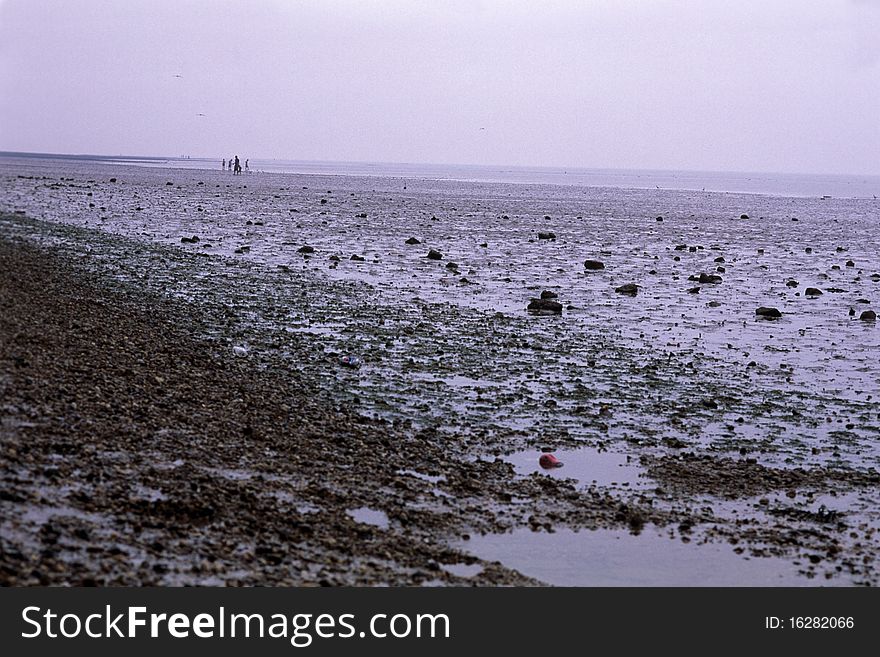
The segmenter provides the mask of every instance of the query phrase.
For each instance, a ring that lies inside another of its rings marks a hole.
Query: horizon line
[[[369,164],[462,167],[536,169],[599,171],[646,171],[657,172],[783,175],[856,177],[860,176],[880,178],[880,171],[872,173],[867,172],[789,171],[772,170],[708,169],[682,168],[678,169],[646,167],[642,168],[628,167],[606,167],[575,165],[552,165],[493,163],[489,164],[453,162],[423,162],[376,160],[350,160],[294,159],[275,157],[248,157],[256,161],[279,161],[336,164]],[[0,150],[0,156],[16,156],[76,158],[92,159],[171,160],[199,160],[212,161],[219,158],[215,156],[195,155],[179,155],[111,154],[71,152],[14,151]]]

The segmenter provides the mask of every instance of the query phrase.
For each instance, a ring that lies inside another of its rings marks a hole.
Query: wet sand
[[[539,552],[555,532],[598,528],[652,536],[658,571],[645,582],[684,583],[691,559],[660,558],[706,542],[729,557],[767,558],[790,583],[876,584],[879,329],[848,311],[875,308],[878,205],[866,200],[786,199],[754,196],[286,175],[230,176],[213,172],[8,160],[2,163],[0,358],[3,364],[3,573],[5,583],[186,583],[537,584],[514,571],[509,550],[468,552],[466,536],[507,533],[520,552]],[[555,291],[565,307],[561,317],[530,317],[524,307],[543,290]],[[556,450],[570,465],[549,473],[526,465],[546,448]],[[776,305],[784,314],[777,322],[755,319],[758,305]],[[635,299],[613,291],[628,281],[641,286]],[[346,354],[364,361],[358,370],[339,365]],[[603,271],[584,270],[586,258],[604,261]],[[686,280],[711,271],[720,284]],[[808,286],[825,288],[819,298],[802,295]],[[607,473],[608,463],[628,472],[620,478]],[[444,254],[438,262],[424,257],[430,247]]]

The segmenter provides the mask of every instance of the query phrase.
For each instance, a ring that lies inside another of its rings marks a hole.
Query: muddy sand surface
[[[876,202],[676,192],[286,175],[229,176],[221,173],[34,161],[0,163],[0,431],[1,575],[5,584],[404,584],[429,585],[566,583],[689,584],[689,573],[725,569],[719,584],[877,584],[880,329],[860,317],[880,290]],[[543,291],[557,293],[563,315],[534,316],[525,307]],[[538,456],[552,450],[566,465],[549,471],[537,466]],[[597,575],[573,579],[540,554]],[[780,320],[756,318],[757,306],[778,307]],[[639,285],[635,298],[614,290],[626,282]],[[602,260],[604,269],[586,269],[584,259]]]

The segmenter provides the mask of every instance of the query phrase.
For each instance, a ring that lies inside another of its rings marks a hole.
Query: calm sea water
[[[880,198],[880,176],[864,175],[802,174],[768,173],[604,169],[475,165],[461,165],[315,161],[254,158],[249,161],[250,172],[367,176],[466,181],[569,185],[634,189],[665,189],[759,194],[794,197]],[[221,159],[188,158],[78,156],[56,156],[62,159],[84,159],[143,166],[194,169],[221,169]],[[30,155],[15,153],[16,158]]]

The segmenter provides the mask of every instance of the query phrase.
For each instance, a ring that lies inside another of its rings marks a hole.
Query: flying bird
[[[207,116],[203,113],[198,113],[198,116],[204,116],[202,117]]]
[[[182,78],[183,76],[180,74],[174,74],[174,77],[178,78]]]

